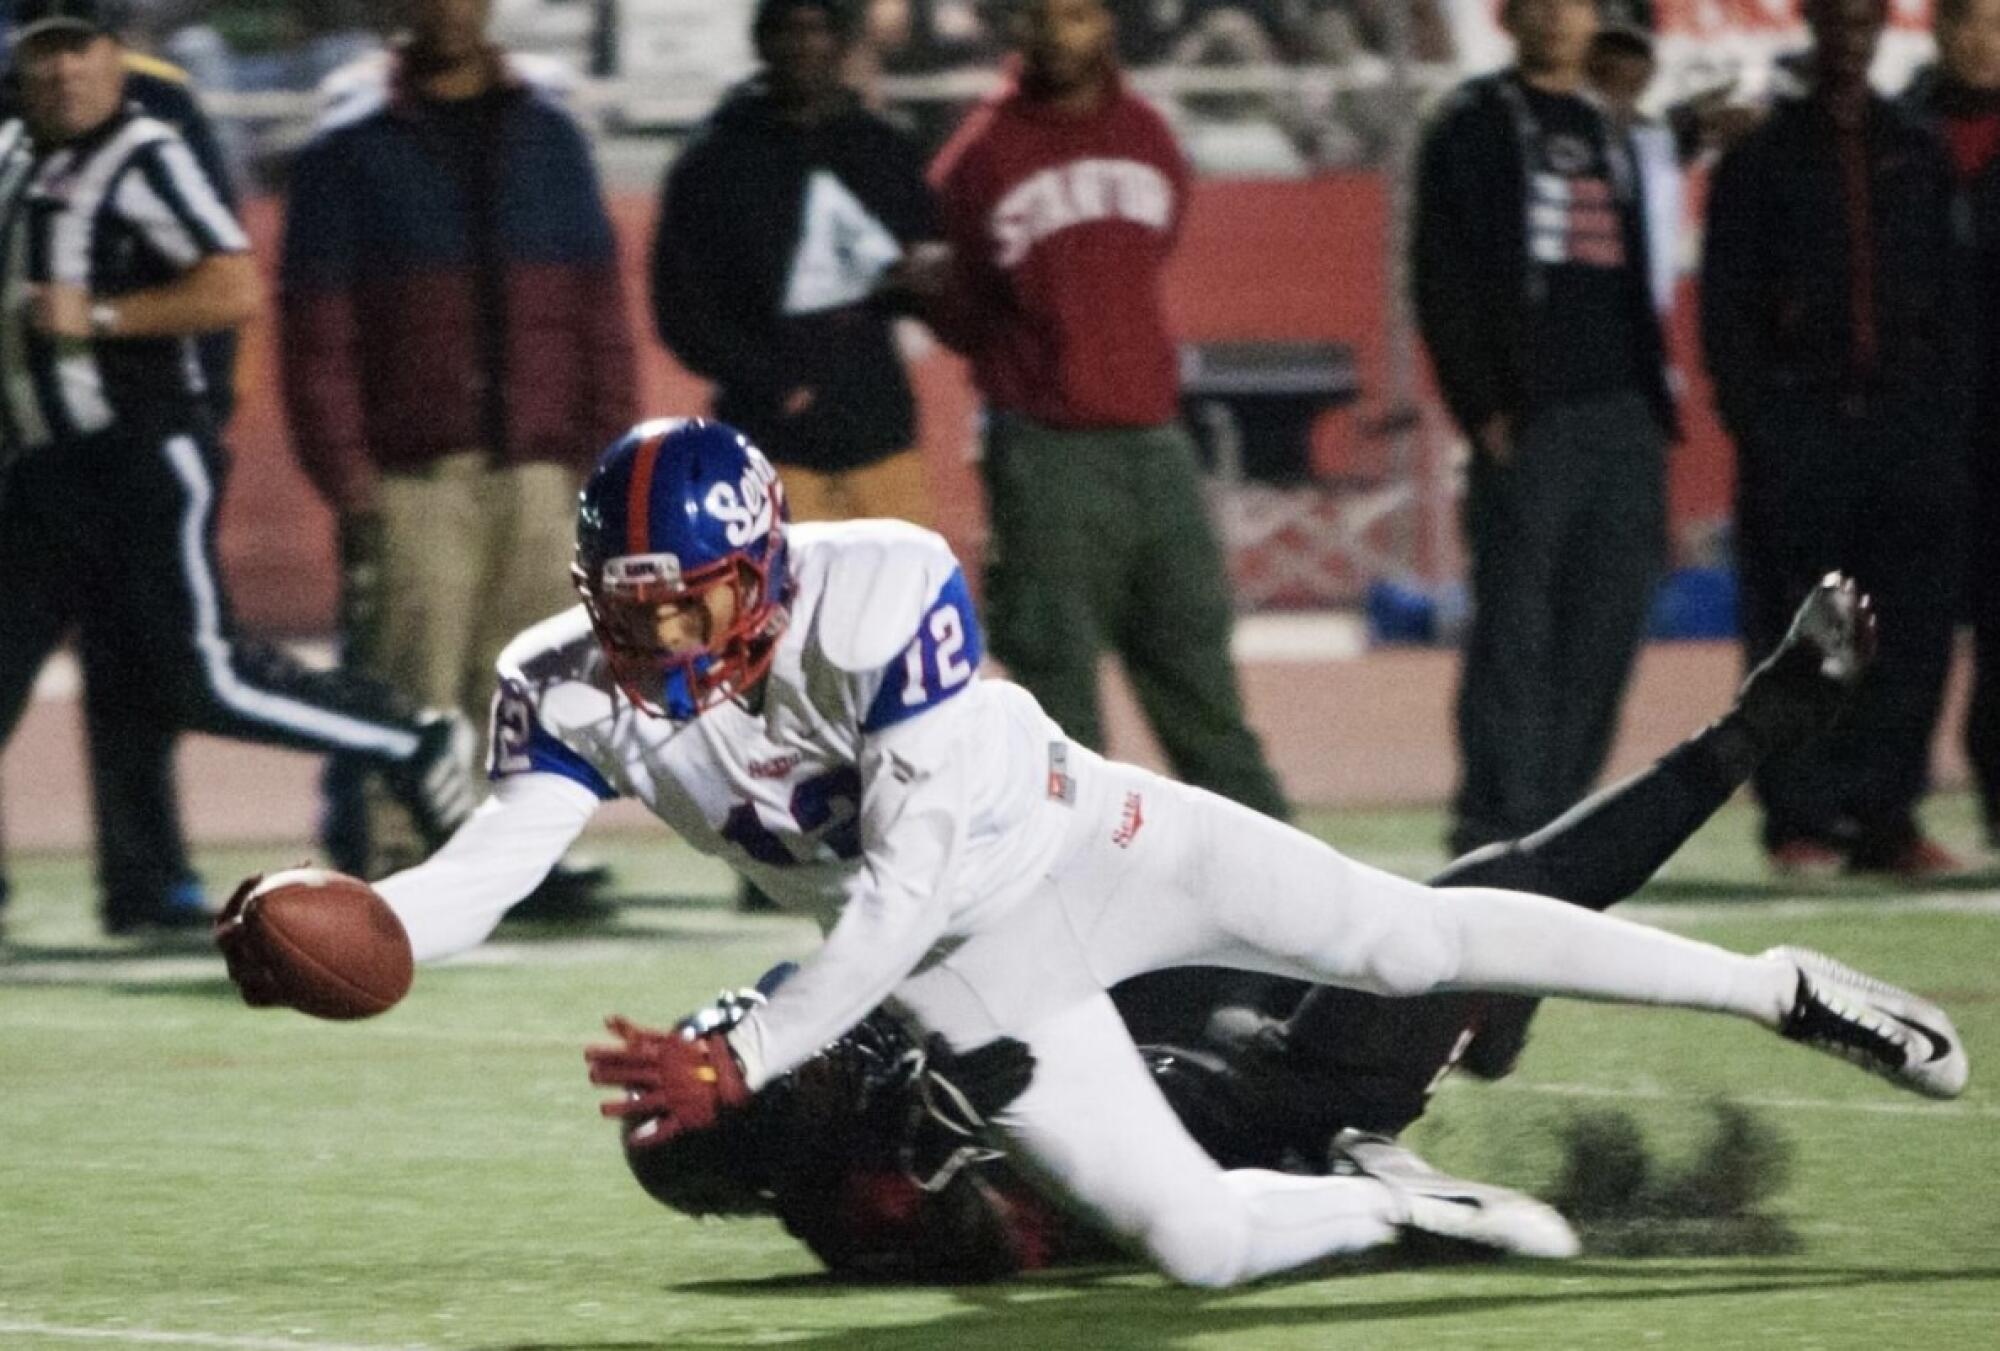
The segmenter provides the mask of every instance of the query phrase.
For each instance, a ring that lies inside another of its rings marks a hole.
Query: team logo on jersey
[[[740,548],[769,533],[774,525],[775,500],[772,488],[776,481],[776,473],[760,452],[750,448],[744,471],[738,483],[719,482],[711,486],[703,501],[704,510],[724,524],[725,534],[731,546]]]
[[[748,772],[753,779],[783,779],[799,765],[801,758],[798,754],[792,753],[761,760],[752,760],[748,766]]]
[[[1112,837],[1112,842],[1121,849],[1129,848],[1144,824],[1142,795],[1136,791],[1126,793],[1120,818],[1120,823]]]
[[[1078,797],[1075,780],[1068,772],[1067,743],[1058,741],[1050,743],[1046,791],[1048,799],[1072,806]]]
[[[1163,232],[1169,228],[1173,212],[1173,186],[1165,174],[1151,164],[1123,159],[1087,159],[1045,169],[1018,184],[1002,198],[990,216],[990,230],[996,245],[996,262],[1003,270],[1017,266],[1038,243],[1064,230],[1097,221],[1122,220]]]

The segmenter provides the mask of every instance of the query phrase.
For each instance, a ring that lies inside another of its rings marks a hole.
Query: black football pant
[[[1887,863],[1916,837],[1915,808],[1927,789],[1931,739],[1938,720],[1959,606],[1968,483],[1961,438],[1932,412],[1912,406],[1887,406],[1853,417],[1795,396],[1766,409],[1739,446],[1738,551],[1745,668],[1761,662],[1781,641],[1801,600],[1828,570],[1846,570],[1873,599],[1878,617],[1878,654],[1841,722],[1830,734],[1773,757],[1759,768],[1754,785],[1765,809],[1764,842],[1770,848],[1801,839],[1851,848],[1857,863]]]
[[[1454,993],[1397,999],[1331,986],[1302,986],[1303,996],[1285,1026],[1284,1051],[1274,1056],[1251,1053],[1202,1073],[1200,1051],[1191,1071],[1158,1075],[1182,1120],[1207,1151],[1226,1167],[1283,1167],[1288,1159],[1323,1165],[1326,1141],[1344,1126],[1395,1136],[1420,1117],[1442,1072],[1460,1061],[1491,1078],[1506,1071],[1521,1047],[1536,1001],[1525,997]],[[1430,880],[1432,885],[1492,887],[1536,893],[1601,911],[1634,893],[1746,781],[1758,757],[1750,738],[1733,717],[1727,717],[1673,750],[1650,768],[1602,791],[1523,840],[1490,845],[1452,863]]]
[[[355,751],[385,764],[402,763],[417,751],[413,708],[382,687],[341,673],[308,671],[276,648],[237,635],[214,552],[222,462],[220,451],[203,436],[184,432],[153,438],[102,437],[36,451],[14,464],[0,512],[0,741],[12,736],[45,659],[73,631],[89,665],[91,730],[126,759],[119,773],[98,773],[99,867],[107,896],[156,895],[187,868],[171,782],[171,744],[180,731],[195,730],[315,752]]]
[[[1608,788],[1523,840],[1490,845],[1452,863],[1430,880],[1433,886],[1491,887],[1540,894],[1601,912],[1633,894],[1717,811],[1748,776],[1757,758],[1745,731],[1726,718],[1675,749],[1647,770]],[[1289,1021],[1290,1041],[1302,1060],[1346,1080],[1344,1124],[1393,1135],[1418,1118],[1437,1075],[1471,1047],[1471,1067],[1493,1078],[1511,1068],[1536,1001],[1523,997],[1456,993],[1398,1000],[1323,985],[1309,991]]]

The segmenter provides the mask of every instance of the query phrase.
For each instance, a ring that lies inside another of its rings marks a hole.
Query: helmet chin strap
[[[691,665],[674,667],[663,680],[662,704],[668,717],[677,722],[690,721],[703,711],[702,701],[696,696],[693,676],[697,669],[704,667],[712,660],[705,655]]]

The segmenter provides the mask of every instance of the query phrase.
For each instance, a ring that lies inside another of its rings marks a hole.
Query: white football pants
[[[1178,1281],[1225,1286],[1388,1240],[1402,1215],[1389,1189],[1366,1178],[1304,1178],[1256,1170],[1223,1171],[1189,1137],[1154,1083],[1104,990],[1139,972],[1181,965],[1229,966],[1402,996],[1456,987],[1728,1011],[1775,1027],[1791,1003],[1795,970],[1539,897],[1478,888],[1434,890],[1353,861],[1301,832],[1203,791],[1071,748],[1077,792],[1067,841],[1038,888],[1003,918],[934,959],[898,989],[894,1000],[917,1024],[966,1049],[1006,1034],[1028,1043],[1038,1061],[1032,1084],[998,1120],[1017,1160]]]

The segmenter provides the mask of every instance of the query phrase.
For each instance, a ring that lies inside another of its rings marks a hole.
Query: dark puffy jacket
[[[500,267],[501,432],[494,445],[488,372],[493,366],[473,254],[474,227],[463,182],[439,150],[426,107],[404,90],[392,69],[383,80],[353,84],[294,163],[287,209],[281,304],[286,402],[296,450],[309,476],[337,511],[366,506],[377,469],[412,468],[458,450],[486,449],[504,463],[548,461],[584,468],[635,418],[634,357],[616,244],[588,146],[577,124],[551,95],[527,83],[510,65],[493,145],[498,192],[493,231]]]
[[[1970,180],[1958,183],[1962,225],[1968,226],[1972,287],[1969,298],[1973,317],[1971,340],[1976,359],[1973,368],[1977,413],[1976,424],[1990,435],[2000,434],[2000,157],[1996,157]],[[1993,95],[1969,93],[1949,83],[1934,68],[1920,72],[1903,95],[1903,108],[1940,135],[1943,124],[1961,105],[1990,106]]]
[[[1874,281],[1865,298],[1874,315],[1873,361],[1855,347],[1856,282],[1848,235],[1844,176],[1836,127],[1824,110],[1805,100],[1781,102],[1766,122],[1732,147],[1714,172],[1709,204],[1701,293],[1703,342],[1722,420],[1741,441],[1775,400],[1822,399],[1829,406],[1861,400],[1910,399],[1948,421],[1963,404],[1968,364],[1965,238],[1955,221],[1953,180],[1945,150],[1930,131],[1889,101],[1872,100],[1863,135],[1873,237],[1863,254]]]

